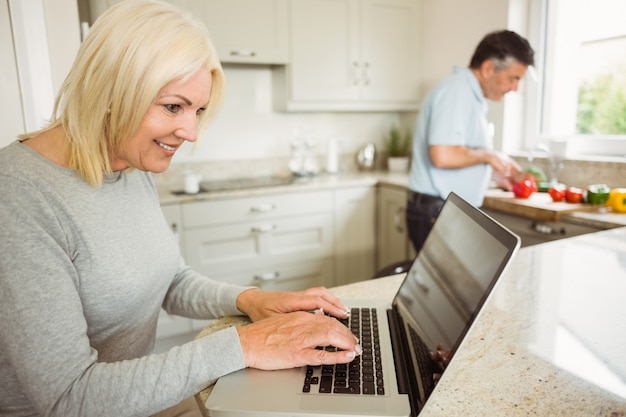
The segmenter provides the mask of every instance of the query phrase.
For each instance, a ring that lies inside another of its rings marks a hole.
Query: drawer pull
[[[273,210],[277,207],[273,204],[262,204],[264,205],[260,205],[251,207],[250,211],[253,212],[261,213],[262,212],[268,212]]]
[[[259,281],[268,281],[273,280],[278,278],[279,274],[278,272],[268,272],[266,273],[254,275],[254,280]]]
[[[398,207],[394,215],[394,226],[396,231],[400,233],[404,233],[405,217],[404,219],[405,213],[405,208],[403,207]]]
[[[232,50],[230,53],[231,56],[248,57],[255,57],[256,55],[255,51],[249,50]]]
[[[276,229],[276,226],[273,224],[266,224],[268,225],[255,226],[251,228],[252,232],[257,233],[265,233],[270,232]]]

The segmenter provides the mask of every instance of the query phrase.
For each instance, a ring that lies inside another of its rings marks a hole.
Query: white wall
[[[272,105],[271,67],[267,66],[243,66],[225,65],[227,81],[227,91],[223,109],[211,125],[198,146],[178,155],[175,162],[274,158],[289,156],[289,142],[297,128],[311,131],[318,140],[317,153],[323,154],[325,141],[330,136],[338,137],[342,153],[354,153],[361,144],[372,142],[382,147],[383,138],[390,125],[397,122],[413,126],[416,113],[289,113],[273,112]],[[467,65],[473,50],[480,39],[489,31],[507,27],[511,11],[510,4],[525,0],[474,0],[470,2],[459,0],[420,0],[423,6],[422,39],[421,56],[423,80],[421,88],[423,96],[440,79],[450,74],[453,64]],[[59,25],[67,25],[68,20],[78,21],[75,0],[41,0],[45,6],[47,18],[49,22],[48,33],[52,32],[50,48],[53,62],[53,80],[55,93],[73,59],[75,42],[79,35],[79,27],[69,27],[70,31],[54,30]],[[496,144],[498,147],[503,112],[501,104],[490,103],[490,119],[496,123]]]
[[[2,129],[0,140],[0,148],[14,141],[19,134],[41,128],[51,116],[55,96],[73,61],[80,42],[77,3],[73,0],[0,0],[0,30],[2,34],[0,44],[0,87],[4,97],[0,106],[0,125]]]
[[[398,114],[393,112],[383,113],[296,113],[274,112],[272,103],[271,68],[267,66],[226,65],[224,67],[227,85],[224,107],[210,124],[207,131],[192,153],[190,146],[177,154],[175,162],[253,159],[289,157],[290,153],[290,141],[294,135],[294,129],[300,129],[311,133],[318,143],[315,153],[324,154],[326,141],[330,136],[337,137],[342,154],[355,152],[361,144],[372,142],[382,147],[383,138],[392,123],[398,123]]]
[[[527,31],[526,13],[528,6],[526,0],[473,0],[469,1],[455,0],[421,0],[423,7],[422,14],[424,18],[422,24],[422,69],[423,79],[420,89],[424,95],[442,78],[451,73],[454,65],[468,66],[475,47],[486,34],[494,30],[511,29],[525,36]],[[518,93],[508,94],[503,102],[489,102],[488,119],[495,124],[495,146],[499,149],[508,149],[503,144],[503,136],[506,142],[518,143],[519,138],[513,137],[519,129],[517,123],[521,109],[519,102],[524,93],[522,89]],[[503,121],[505,117],[504,106],[505,101],[507,108],[507,125],[510,124],[514,127],[504,132]]]

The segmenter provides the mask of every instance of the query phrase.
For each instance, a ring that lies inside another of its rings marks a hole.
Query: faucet
[[[558,176],[563,166],[564,157],[558,156],[553,153],[550,149],[548,145],[542,143],[534,147],[529,153],[528,158],[529,164],[533,162],[534,156],[534,152],[541,151],[545,153],[549,161],[550,165],[550,181],[549,181],[552,185],[556,185],[558,182]]]

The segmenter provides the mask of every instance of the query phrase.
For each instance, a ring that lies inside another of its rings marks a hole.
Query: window
[[[530,40],[535,48],[537,56],[537,82],[528,82],[529,94],[526,111],[530,129],[526,145],[529,149],[540,141],[546,142],[555,138],[567,140],[569,154],[626,156],[626,26],[623,18],[626,14],[626,0],[536,0],[532,2]]]

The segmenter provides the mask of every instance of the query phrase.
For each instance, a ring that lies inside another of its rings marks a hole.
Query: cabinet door
[[[187,318],[175,315],[168,314],[165,310],[161,309],[157,325],[156,334],[157,339],[189,333],[192,329],[191,324],[191,320]]]
[[[375,274],[375,244],[376,240],[375,231],[375,187],[368,186],[366,187],[344,188],[335,190],[335,286],[369,279]]]
[[[288,62],[288,23],[287,0],[170,0],[190,9],[206,24],[221,61],[225,63],[284,64]]]
[[[405,260],[410,259],[414,256],[410,243],[406,229],[405,214],[407,195],[407,191],[404,189],[393,188],[381,186],[378,190],[378,252],[378,262],[377,269],[381,269],[388,265]]]
[[[183,246],[181,237],[182,229],[182,210],[180,204],[161,205],[161,208],[168,223],[172,231],[176,236],[178,240],[181,250],[181,254],[184,256]]]
[[[16,140],[18,135],[25,132],[24,116],[22,110],[22,101],[19,88],[19,82],[13,40],[13,36],[11,30],[11,23],[9,15],[8,2],[5,0],[0,0],[0,56],[2,56],[2,62],[0,65],[0,88],[3,98],[0,102],[0,118],[2,129],[2,137],[0,137],[0,148],[5,146]]]
[[[302,262],[272,265],[251,269],[245,269],[237,271],[212,274],[211,278],[246,286],[256,286],[264,290],[281,291],[297,291],[321,285],[327,286],[331,286],[332,282],[328,279],[332,274],[332,262],[330,258]]]
[[[362,98],[366,100],[382,100],[404,101],[410,104],[416,102],[418,95],[419,76],[418,59],[418,18],[417,9],[418,3],[414,0],[362,0],[360,35],[361,43],[362,88],[361,90]]]
[[[310,191],[299,193],[271,194],[253,197],[186,203],[182,206],[185,230],[208,226],[214,226],[247,222],[259,222],[274,219],[322,213],[332,213],[332,193],[328,191]]]
[[[211,39],[218,53],[221,63],[286,64],[289,60],[288,53],[288,13],[287,0],[165,0],[179,7],[190,11],[194,17],[204,22],[209,31]],[[88,0],[90,9],[92,22],[108,8],[121,0]]]
[[[276,69],[273,75],[275,87],[275,106],[276,110],[301,111],[383,111],[416,110],[418,97],[418,78],[417,63],[419,52],[417,3],[413,0],[292,0],[290,4],[291,63],[284,68]]]
[[[258,221],[185,230],[184,235],[184,245],[187,250],[187,262],[193,269],[209,276],[222,272],[239,271],[245,268],[256,268],[307,260],[332,257],[332,214],[315,215]]]
[[[292,0],[290,26],[291,34],[291,66],[289,70],[292,99],[309,101],[324,100],[355,100],[359,98],[361,72],[358,51],[358,0]]]

